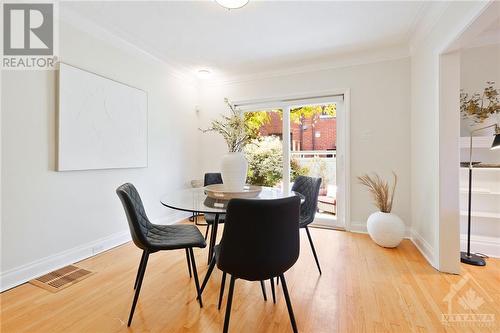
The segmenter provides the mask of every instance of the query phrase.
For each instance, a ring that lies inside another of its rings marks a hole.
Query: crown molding
[[[429,1],[424,3],[421,7],[413,24],[413,26],[409,33],[409,46],[410,54],[414,52],[414,51],[418,46],[433,29],[439,21],[444,13],[452,3],[451,1]]]
[[[192,85],[198,86],[199,81],[194,75],[180,65],[172,63],[157,55],[143,49],[121,37],[117,34],[123,35],[123,33],[111,30],[102,26],[95,22],[90,20],[74,10],[60,6],[59,15],[59,20],[98,39],[107,43],[130,54],[138,55],[156,65],[162,66],[171,74],[175,77],[184,81]]]
[[[408,46],[405,44],[399,44],[380,48],[376,48],[355,52],[332,55],[330,61],[326,61],[318,62],[312,65],[290,67],[274,71],[264,71],[252,74],[244,75],[239,75],[215,78],[201,81],[199,85],[206,86],[215,86],[220,85],[235,84],[270,78],[323,71],[341,68],[370,64],[399,59],[408,58],[410,55]]]
[[[417,32],[417,30],[421,29],[421,23],[429,9],[431,2],[422,2],[407,32],[407,41],[411,41],[413,37]]]

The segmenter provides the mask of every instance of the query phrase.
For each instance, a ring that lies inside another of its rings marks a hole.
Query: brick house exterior
[[[307,117],[303,122],[303,130],[301,134],[300,124],[294,123],[291,126],[291,146],[293,151],[306,150],[332,150],[336,149],[336,118],[327,116],[316,116],[312,119]],[[280,116],[277,112],[269,112],[270,116],[270,122],[264,125],[260,129],[260,134],[264,136],[271,135],[276,135],[282,137],[282,120]]]

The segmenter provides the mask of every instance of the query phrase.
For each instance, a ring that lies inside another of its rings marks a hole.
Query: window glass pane
[[[336,173],[336,147],[337,149],[336,103],[331,104],[315,105],[308,105],[291,109],[290,114],[291,144],[291,182],[299,175],[304,175],[323,178],[318,201],[318,218],[335,218],[336,212],[336,194],[337,190]]]
[[[282,110],[262,110],[262,111],[245,112],[245,121],[252,131],[254,136],[252,142],[245,147],[245,153],[249,166],[247,181],[248,184],[275,187],[281,187],[283,175],[283,145],[282,140],[283,136],[282,125]]]

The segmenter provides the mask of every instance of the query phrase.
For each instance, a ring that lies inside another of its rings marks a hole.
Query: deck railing
[[[335,158],[336,156],[336,150],[309,150],[307,151],[291,151],[290,153],[292,157],[299,158],[310,158],[314,157],[331,158]]]
[[[336,151],[334,150],[331,151],[321,150],[310,151],[291,151],[291,158],[297,161],[301,167],[305,167],[309,170],[308,175],[314,177],[321,177],[323,180],[323,188],[330,184],[336,184]]]

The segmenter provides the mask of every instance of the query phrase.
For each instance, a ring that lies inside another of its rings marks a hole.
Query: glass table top
[[[162,197],[160,201],[164,206],[178,210],[191,212],[210,213],[221,214],[226,213],[226,211],[228,200],[216,199],[208,197],[205,193],[205,189],[203,188],[192,188],[176,190]],[[263,187],[258,196],[252,199],[260,199],[264,200],[269,199],[276,199],[288,197],[295,195],[299,195],[302,203],[304,201],[304,197],[300,194],[292,191],[284,192],[280,189],[267,187]]]

